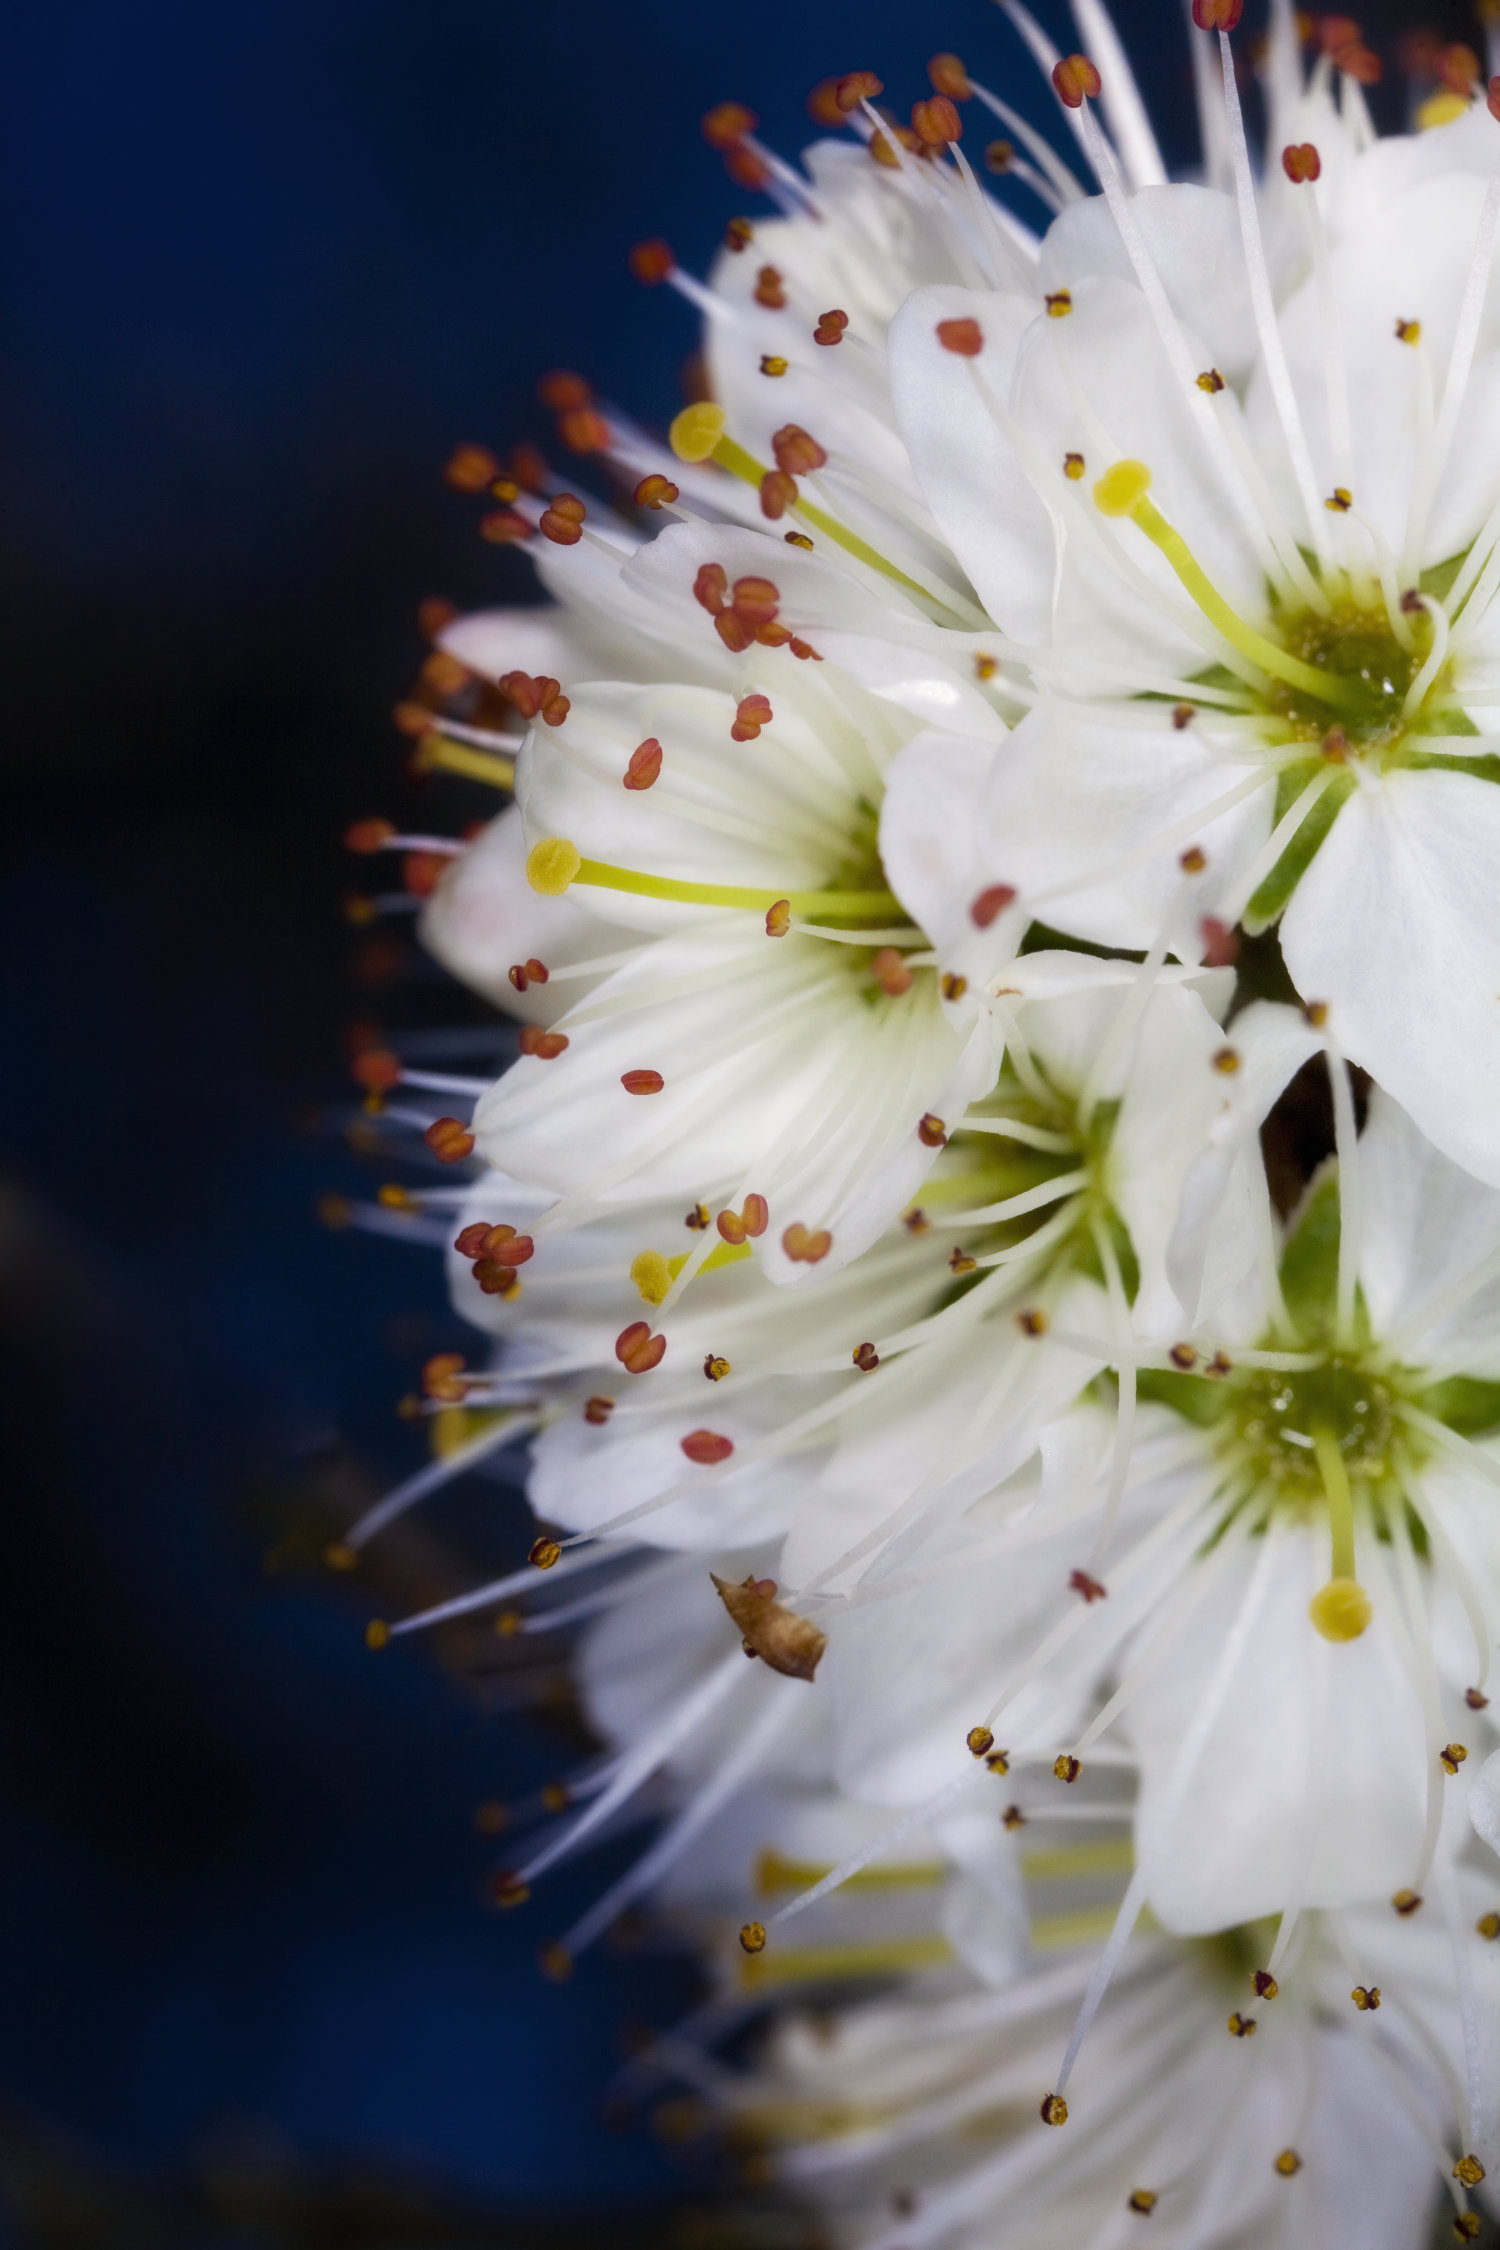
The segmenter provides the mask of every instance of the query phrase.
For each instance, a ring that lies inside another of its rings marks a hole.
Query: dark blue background
[[[626,246],[659,230],[701,271],[728,215],[746,205],[696,131],[711,101],[743,97],[788,153],[807,137],[801,98],[826,73],[873,65],[904,108],[939,45],[1043,114],[1040,91],[995,8],[764,0],[757,7],[520,5],[517,0],[53,0],[12,14],[1,36],[5,329],[3,1094],[0,1253],[6,1535],[0,1577],[0,2205],[28,2244],[521,2241],[541,2208],[647,2213],[703,2188],[645,2134],[611,2134],[597,2114],[626,2015],[668,2021],[691,1987],[671,1962],[595,1958],[562,1990],[539,1981],[532,1956],[601,1881],[598,1861],[557,1879],[525,1916],[484,1914],[475,1803],[524,1795],[572,1754],[562,1719],[517,1719],[472,1641],[366,1655],[360,1630],[371,1603],[445,1590],[525,1544],[515,1495],[480,1485],[397,1542],[371,1592],[320,1576],[311,1561],[332,1523],[419,1456],[390,1406],[449,1327],[431,1260],[315,1225],[318,1193],[362,1178],[334,1132],[344,1020],[373,1012],[398,1025],[450,1011],[408,956],[385,987],[338,915],[349,817],[406,805],[388,712],[420,660],[414,605],[435,590],[468,604],[524,595],[524,566],[483,546],[437,472],[453,441],[546,434],[531,384],[547,366],[577,365],[645,419],[667,418],[694,335],[684,308],[628,279]],[[1173,157],[1191,151],[1185,48],[1173,0],[1121,6]],[[483,808],[455,786],[426,809],[451,825]]]

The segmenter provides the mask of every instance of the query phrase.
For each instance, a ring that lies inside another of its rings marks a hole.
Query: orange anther
[[[375,854],[382,850],[397,832],[390,821],[374,817],[354,822],[345,831],[343,840],[345,848],[353,853],[364,856]]]
[[[528,441],[512,447],[507,457],[506,468],[511,478],[525,491],[539,496],[545,491],[548,475],[547,464],[539,449]]]
[[[1015,145],[1006,139],[998,139],[988,143],[984,151],[984,162],[987,170],[998,175],[1008,172],[1015,161]]]
[[[787,472],[778,469],[765,472],[761,480],[759,494],[762,514],[770,521],[779,520],[788,508],[796,506],[798,495],[795,478]]]
[[[532,527],[525,517],[512,508],[507,507],[487,513],[481,518],[478,526],[479,534],[487,543],[500,545],[520,543],[530,536]]]
[[[578,543],[582,536],[582,527],[586,514],[585,504],[571,493],[558,494],[540,517],[538,527],[542,534],[553,543],[570,546]]]
[[[758,123],[758,117],[744,105],[733,101],[725,101],[718,104],[702,117],[702,131],[709,145],[719,150],[727,149],[753,131]]]
[[[1294,183],[1312,182],[1319,178],[1321,171],[1321,158],[1316,145],[1310,143],[1290,144],[1282,150],[1282,165],[1286,177]]]
[[[473,1278],[483,1294],[510,1297],[518,1293],[517,1276],[514,1267],[492,1258],[484,1258],[476,1261],[473,1270]]]
[[[945,1121],[929,1111],[923,1114],[918,1124],[918,1136],[923,1145],[932,1148],[946,1146],[948,1137]]]
[[[653,786],[660,774],[663,755],[662,746],[656,738],[648,738],[632,750],[623,779],[624,788],[631,791],[643,791]]]
[[[531,676],[519,671],[512,671],[500,677],[497,683],[500,691],[528,722],[540,716],[548,725],[561,725],[568,715],[571,703],[561,693],[558,681],[546,676]]]
[[[823,661],[820,655],[813,646],[800,637],[794,636],[788,644],[793,657],[799,660]],[[789,539],[794,535],[788,535]],[[806,544],[811,545],[810,541]]]
[[[1199,29],[1232,32],[1238,24],[1243,10],[1243,0],[1192,0],[1191,14],[1194,23]]]
[[[401,1082],[403,1073],[399,1058],[392,1052],[377,1048],[370,1048],[357,1055],[351,1063],[351,1074],[355,1081],[368,1092],[388,1092]]]
[[[1361,36],[1361,27],[1355,19],[1331,13],[1315,20],[1321,52],[1332,57],[1337,55],[1344,48],[1359,43]]]
[[[879,1354],[873,1342],[866,1341],[861,1343],[854,1348],[852,1359],[854,1366],[864,1372],[874,1371],[880,1364]]]
[[[664,1090],[665,1080],[661,1073],[651,1068],[631,1069],[622,1074],[620,1082],[627,1093],[638,1096],[652,1095]]]
[[[454,1247],[462,1256],[474,1260],[485,1254],[486,1243],[491,1230],[487,1222],[474,1222],[464,1227],[454,1241]]]
[[[540,378],[536,387],[539,400],[551,411],[558,413],[590,405],[593,400],[593,388],[583,376],[571,370],[553,370]]]
[[[735,141],[724,152],[725,171],[734,184],[750,192],[757,192],[765,187],[770,176],[768,168],[748,141]]]
[[[961,59],[953,53],[943,52],[931,57],[927,67],[930,81],[936,93],[955,101],[967,100],[972,96],[973,88]]]
[[[784,309],[787,301],[782,276],[775,267],[768,264],[760,267],[754,292],[755,301],[765,309]]]
[[[837,91],[842,81],[835,76],[820,81],[810,92],[805,103],[808,113],[816,123],[830,129],[839,129],[846,121],[845,113],[837,100]]]
[[[776,618],[780,599],[779,591],[774,582],[760,576],[746,576],[735,580],[732,590],[732,606],[736,614],[753,628],[772,621]]]
[[[663,238],[652,238],[636,243],[630,250],[628,260],[630,272],[641,284],[654,286],[664,282],[675,268],[676,262],[670,245]]]
[[[465,1394],[464,1376],[466,1363],[462,1353],[445,1352],[430,1356],[424,1364],[421,1373],[423,1390],[428,1397],[447,1403],[461,1402]]]
[[[609,450],[612,441],[610,429],[604,417],[594,408],[579,408],[564,412],[557,419],[557,434],[565,446],[576,454],[585,455]]]
[[[475,1145],[474,1136],[458,1119],[441,1117],[428,1127],[424,1135],[425,1143],[442,1163],[451,1163],[461,1161],[472,1153]]]
[[[1500,75],[1490,79],[1487,90],[1487,107],[1492,117],[1500,122]]]
[[[962,135],[962,121],[956,105],[946,95],[938,94],[913,104],[911,112],[911,128],[925,148],[938,151],[959,140]]]
[[[1107,1597],[1107,1587],[1082,1569],[1075,1569],[1070,1575],[1068,1583],[1071,1590],[1079,1594],[1087,1605]]]
[[[871,973],[889,996],[898,997],[910,989],[914,980],[912,971],[907,967],[904,957],[896,947],[886,946],[876,951],[870,962]]]
[[[471,493],[482,492],[499,472],[500,463],[488,448],[472,443],[458,445],[449,457],[443,471],[444,480],[454,489]]]
[[[412,896],[423,898],[431,895],[448,863],[445,855],[431,852],[412,852],[405,855],[402,865],[403,889]]]
[[[774,433],[771,440],[773,456],[779,469],[791,476],[806,475],[824,467],[828,459],[827,452],[818,441],[798,425],[788,423]]]
[[[752,1191],[746,1197],[741,1209],[741,1218],[746,1234],[753,1238],[758,1237],[766,1231],[769,1219],[769,1209],[767,1200],[762,1194]]]
[[[936,325],[936,334],[942,349],[960,356],[977,356],[983,351],[983,335],[978,321],[970,316],[939,321]]]
[[[648,507],[657,510],[679,499],[679,487],[668,478],[658,473],[652,473],[641,480],[635,489],[633,496],[636,505]]]
[[[660,1363],[666,1352],[666,1337],[654,1335],[645,1321],[638,1321],[628,1325],[615,1340],[615,1355],[628,1372],[639,1374],[650,1371]]]
[[[481,1254],[501,1260],[514,1268],[529,1261],[534,1254],[534,1239],[528,1235],[520,1233],[510,1224],[501,1223],[485,1229]]]
[[[457,606],[443,596],[428,596],[418,605],[417,620],[419,629],[425,639],[434,642],[450,623],[455,622],[459,614]]]
[[[836,82],[834,98],[838,110],[846,116],[864,102],[875,100],[884,90],[883,82],[871,71],[856,71],[842,76]]]
[[[601,1426],[606,1423],[614,1407],[614,1400],[610,1397],[602,1395],[593,1395],[586,1401],[583,1411],[584,1420],[592,1426]]]
[[[555,1059],[565,1052],[569,1044],[568,1036],[554,1031],[544,1031],[540,1026],[529,1024],[521,1028],[518,1041],[520,1053],[543,1060]]]
[[[713,616],[717,617],[728,605],[728,579],[723,566],[717,563],[707,563],[699,567],[694,583],[693,592],[695,600]]]
[[[838,308],[820,314],[814,332],[814,342],[824,346],[831,346],[840,343],[848,326],[848,315]]]
[[[1017,895],[1014,887],[1004,883],[988,886],[971,901],[970,918],[977,928],[986,929],[1013,903]]]
[[[1383,73],[1383,66],[1379,57],[1368,47],[1357,41],[1339,49],[1333,56],[1334,65],[1343,74],[1366,86],[1378,83]]]
[[[681,1449],[688,1459],[700,1465],[715,1465],[729,1458],[734,1450],[733,1441],[725,1436],[701,1428],[691,1432],[680,1441]]]
[[[788,900],[781,900],[776,902],[768,909],[765,920],[766,934],[770,937],[780,938],[789,933],[791,921],[790,904]]]
[[[753,239],[754,230],[750,221],[742,217],[730,218],[726,226],[724,238],[725,247],[737,254],[743,251]]]
[[[1434,59],[1434,71],[1439,81],[1455,93],[1467,99],[1480,79],[1480,67],[1479,60],[1473,49],[1460,42],[1442,48]]]
[[[772,720],[774,713],[767,697],[759,693],[753,693],[740,699],[736,709],[736,716],[730,730],[732,739],[741,742],[758,739],[761,728]]]
[[[1097,98],[1102,87],[1098,71],[1086,56],[1076,53],[1059,60],[1052,73],[1052,82],[1059,97],[1067,107],[1078,109],[1086,98]]]
[[[811,1230],[798,1221],[789,1226],[783,1233],[782,1244],[786,1256],[794,1262],[816,1263],[821,1261],[832,1248],[832,1234],[826,1229]]]

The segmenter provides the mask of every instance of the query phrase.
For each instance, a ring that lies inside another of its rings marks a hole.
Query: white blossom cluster
[[[524,1024],[519,1059],[428,1143],[470,1173],[438,1193],[456,1306],[494,1341],[489,1363],[432,1377],[469,1414],[467,1441],[377,1514],[524,1433],[538,1518],[526,1630],[585,1618],[578,1672],[604,1752],[507,1893],[667,1790],[674,1810],[632,1869],[551,1955],[561,1969],[636,1898],[673,1910],[709,1949],[721,1998],[674,2052],[761,2171],[857,2250],[1421,2245],[1434,2219],[1475,2240],[1500,2153],[1500,1771],[1487,1683],[1500,1617],[1500,96],[1452,49],[1410,135],[1377,138],[1360,87],[1370,57],[1343,18],[1306,52],[1287,0],[1255,62],[1265,147],[1250,149],[1236,75],[1238,0],[1195,0],[1202,176],[1171,183],[1102,0],[1074,0],[1083,54],[1063,56],[1012,6],[1076,144],[1075,164],[948,56],[906,130],[858,72],[828,96],[849,127],[790,169],[733,113],[719,126],[783,215],[732,229],[706,285],[648,244],[640,264],[702,307],[712,401],[678,415],[670,453],[606,407],[583,407],[635,506],[504,488],[552,605],[455,622],[443,647],[523,713],[511,806],[447,862],[422,918],[429,949]],[[1323,1103],[1328,1141],[1289,1183],[1285,1119]],[[996,119],[1004,198],[974,167]],[[759,2043],[715,2051],[748,2011],[767,2017]]]

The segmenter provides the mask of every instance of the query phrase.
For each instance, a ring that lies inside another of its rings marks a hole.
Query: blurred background
[[[1046,114],[1016,38],[989,0],[763,0],[753,12],[484,0],[58,0],[9,15],[3,57],[5,819],[0,998],[0,1442],[6,1529],[0,1599],[0,2239],[57,2250],[236,2245],[546,2245],[717,2240],[712,2172],[610,2109],[608,2089],[636,2025],[669,2023],[692,1999],[690,1966],[651,1949],[592,1956],[563,1987],[540,1978],[535,1954],[612,1872],[609,1849],[556,1878],[523,1915],[483,1906],[501,1814],[567,1766],[581,1740],[559,1677],[507,1664],[481,1633],[366,1651],[364,1624],[520,1560],[529,1534],[515,1489],[474,1479],[409,1525],[354,1579],[321,1568],[324,1542],[423,1452],[395,1409],[428,1352],[461,1341],[430,1253],[319,1224],[320,1198],[368,1193],[383,1172],[350,1146],[349,1026],[477,1022],[416,955],[409,915],[351,927],[345,894],[379,885],[339,842],[352,818],[376,811],[452,829],[493,806],[461,782],[412,789],[391,715],[422,660],[418,603],[527,600],[527,565],[476,538],[477,509],[440,479],[453,444],[547,438],[536,376],[577,367],[645,422],[670,418],[694,338],[685,307],[630,280],[628,245],[660,232],[701,272],[729,214],[761,206],[727,181],[697,122],[714,101],[742,98],[788,155],[809,136],[802,98],[826,74],[873,66],[902,116],[940,45]],[[1119,0],[1169,157],[1191,162],[1186,42],[1176,0]],[[1410,18],[1383,3],[1364,22],[1388,60]],[[1466,7],[1424,6],[1443,37],[1475,37]],[[1377,97],[1394,123],[1403,95],[1393,70]]]

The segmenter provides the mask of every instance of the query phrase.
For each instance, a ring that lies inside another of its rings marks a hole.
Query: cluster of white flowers
[[[1011,4],[1098,192],[952,55],[902,127],[861,72],[819,92],[846,132],[788,168],[727,105],[709,128],[783,215],[731,229],[706,285],[648,243],[635,264],[702,308],[711,399],[678,415],[668,451],[564,378],[555,403],[633,505],[465,457],[501,504],[489,535],[528,541],[552,605],[450,623],[443,656],[530,721],[523,740],[450,715],[429,722],[428,758],[514,781],[514,804],[444,863],[422,922],[438,960],[522,1020],[521,1055],[493,1086],[405,1071],[416,1092],[475,1094],[472,1118],[408,1112],[465,1184],[404,1197],[451,1248],[453,1301],[495,1344],[487,1364],[434,1363],[433,1402],[463,1406],[463,1440],[356,1528],[355,1547],[447,1475],[527,1435],[539,1536],[527,1570],[432,1613],[499,1604],[507,1632],[585,1619],[579,1677],[605,1752],[502,1898],[667,1791],[675,1810],[633,1869],[548,1956],[558,1972],[636,1898],[672,1906],[715,1960],[720,2003],[669,2051],[775,2180],[864,2250],[1027,2250],[1056,2242],[1415,2249],[1444,2187],[1462,2240],[1500,2162],[1500,1776],[1485,1682],[1500,1632],[1500,172],[1500,83],[1449,48],[1410,136],[1377,138],[1361,90],[1375,65],[1348,19],[1324,19],[1309,59],[1286,0],[1257,59],[1266,155],[1251,156],[1231,42],[1240,0],[1193,0],[1203,178],[1170,183],[1103,0],[1074,0],[1084,54],[1063,55]],[[1006,201],[976,176],[963,124],[989,115]],[[747,2009],[772,2011],[767,2033],[732,2065],[712,2048]]]

